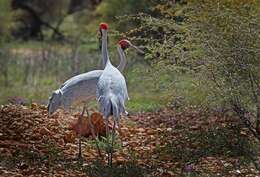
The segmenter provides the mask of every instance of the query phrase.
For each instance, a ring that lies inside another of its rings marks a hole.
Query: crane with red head
[[[125,107],[125,102],[129,99],[128,94],[126,82],[124,77],[120,71],[119,72],[120,67],[118,68],[114,67],[109,59],[107,48],[106,49],[103,47],[107,47],[106,42],[105,45],[102,45],[102,52],[106,50],[107,54],[103,56],[106,64],[102,74],[99,79],[97,86],[97,97],[101,112],[102,112],[105,119],[106,130],[107,142],[107,146],[109,150],[108,155],[108,164],[112,167],[113,146],[115,139],[115,129],[116,125],[119,126],[119,121],[122,114],[127,114]],[[132,47],[143,53],[143,52],[131,43],[130,41],[124,39],[118,42],[118,50],[120,57],[125,58],[124,50],[130,47]],[[114,123],[112,131],[112,138],[111,147],[109,144],[109,135],[110,135],[108,127],[109,117],[112,116]],[[125,66],[125,63],[122,63],[122,66]]]
[[[96,94],[97,84],[99,79],[103,72],[103,70],[94,70],[81,74],[77,75],[69,79],[62,84],[60,88],[54,91],[49,99],[48,107],[48,111],[50,115],[55,112],[58,108],[63,107],[67,112],[71,105],[76,102],[82,102],[86,104],[95,98]],[[103,69],[109,57],[108,55],[107,42],[107,35],[108,25],[105,23],[101,23],[99,26],[99,30],[101,34],[102,40],[102,53]],[[130,42],[126,40],[120,40],[124,42],[119,42],[118,48],[118,52],[120,57],[120,63],[117,67],[121,73],[124,69],[126,64],[126,57],[124,53],[125,49],[131,46]],[[81,143],[79,137],[79,157],[81,157]],[[84,113],[84,108],[81,115],[85,114]],[[134,48],[138,49],[133,44]],[[80,119],[82,119],[82,115]],[[129,45],[126,44],[129,43]]]

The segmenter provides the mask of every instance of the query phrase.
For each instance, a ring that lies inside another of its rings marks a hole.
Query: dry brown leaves
[[[72,122],[70,126],[70,129],[74,131],[76,134],[80,134],[83,136],[88,137],[92,135],[91,132],[91,126],[93,126],[94,131],[97,136],[100,135],[104,136],[106,132],[105,125],[103,117],[100,113],[94,112],[94,113],[90,115],[90,120],[89,119],[87,116],[83,116],[81,121],[80,119],[80,115],[77,115],[78,118],[77,121]],[[90,121],[91,121],[91,124],[93,125],[90,125]]]
[[[51,116],[47,115],[46,107],[34,104],[30,108],[22,106],[13,105],[3,106],[0,109],[0,153],[4,160],[0,159],[0,176],[29,176],[27,174],[43,176],[87,176],[79,168],[68,168],[62,165],[65,160],[70,158],[70,164],[74,164],[76,160],[73,160],[77,153],[77,133],[87,137],[91,136],[88,117],[84,117],[81,129],[79,127],[79,114],[72,116],[59,111]],[[136,154],[136,164],[151,170],[150,176],[179,176],[184,175],[184,170],[189,170],[194,171],[203,176],[212,175],[218,176],[224,170],[226,166],[230,166],[229,176],[245,175],[254,176],[260,175],[252,166],[243,166],[237,171],[236,166],[238,159],[219,156],[213,156],[203,157],[189,166],[185,166],[180,159],[173,160],[172,156],[158,152],[158,148],[164,147],[169,143],[176,142],[172,148],[189,149],[204,148],[204,145],[189,141],[187,137],[187,132],[205,132],[213,125],[217,125],[225,126],[228,124],[232,124],[235,120],[229,117],[221,117],[217,115],[206,115],[197,110],[190,110],[180,113],[166,109],[155,113],[147,113],[131,116],[128,120],[123,118],[120,122],[120,128],[118,132],[122,146],[122,150],[115,151],[114,160],[114,164],[123,164],[129,161],[133,158],[133,153]],[[14,166],[10,166],[6,164],[6,159],[12,158],[16,155],[18,150],[26,152],[29,150],[43,157],[48,156],[48,160],[41,161],[40,165],[35,162],[29,164],[23,160],[24,156],[18,156]],[[83,154],[85,163],[90,164],[98,157],[96,149],[85,141],[83,144]],[[102,116],[98,113],[93,113],[91,118],[96,134],[103,135],[105,131],[105,128]],[[54,167],[50,165],[52,158],[51,154],[56,153],[58,148],[58,153],[62,153],[66,159],[58,159]],[[242,130],[241,135],[248,136],[247,130]],[[50,148],[47,144],[54,144],[56,148]]]
[[[27,176],[24,173],[29,170],[31,175],[36,174],[40,174],[44,175],[48,174],[49,169],[32,171],[28,169],[34,168],[36,167],[32,167],[27,164],[22,166],[26,168],[19,168],[23,162],[26,154],[31,153],[39,158],[48,157],[53,150],[57,149],[60,151],[68,150],[71,157],[75,157],[77,152],[76,148],[71,148],[75,143],[76,137],[76,133],[69,129],[70,122],[74,118],[66,114],[61,113],[63,112],[58,112],[51,116],[48,116],[46,106],[41,106],[36,104],[32,104],[30,108],[23,106],[14,105],[2,106],[0,110],[0,152],[4,165],[7,157],[14,159],[18,158],[17,165],[8,170],[0,165],[0,173],[3,176],[11,176],[14,174],[19,176],[19,174]],[[61,174],[58,171],[57,174]],[[81,173],[76,173],[79,175]],[[73,144],[66,144],[71,143]]]

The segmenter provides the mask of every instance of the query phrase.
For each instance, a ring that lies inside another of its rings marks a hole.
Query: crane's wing
[[[96,89],[98,80],[101,75],[102,75],[103,71],[104,70],[95,70],[89,72],[78,75],[73,77],[68,80],[58,89],[61,93],[59,98],[60,104],[59,106],[63,106],[65,110],[68,110],[71,105],[76,102],[85,101],[83,102],[88,102],[92,99],[95,98]],[[49,104],[50,106],[55,103],[52,103],[52,100],[56,100],[51,98],[50,97]],[[52,112],[56,111],[59,107],[55,106],[55,110],[50,111]],[[57,104],[57,100],[56,103],[54,104]]]
[[[85,73],[77,75],[69,79],[63,83],[60,87],[60,89],[65,88],[63,87],[67,87],[74,84],[76,82],[80,82],[84,80],[85,81],[89,79],[92,79],[99,78],[103,72],[103,70],[95,70]]]
[[[128,92],[127,88],[126,81],[123,75],[122,74],[123,79],[122,79],[120,84],[121,88],[121,95],[123,96],[124,100],[124,101],[129,100]]]

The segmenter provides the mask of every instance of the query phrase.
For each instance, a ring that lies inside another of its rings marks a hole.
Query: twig
[[[260,140],[260,136],[253,126],[251,122],[245,117],[245,113],[246,113],[244,109],[239,106],[238,103],[237,103],[233,101],[232,100],[233,109],[237,114],[239,117],[243,122],[252,134],[256,137],[258,141]]]

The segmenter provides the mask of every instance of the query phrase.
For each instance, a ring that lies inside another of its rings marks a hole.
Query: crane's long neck
[[[102,63],[103,61],[102,65],[104,69],[107,63],[108,60],[109,62],[109,57],[107,43],[107,30],[102,30]]]
[[[123,50],[119,45],[117,48],[119,55],[120,59],[120,63],[117,68],[118,68],[118,69],[121,73],[124,69],[126,65],[126,58],[125,54]]]

